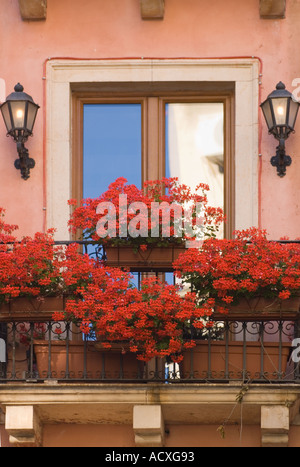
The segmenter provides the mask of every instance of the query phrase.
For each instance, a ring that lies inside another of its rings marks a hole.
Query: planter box
[[[41,340],[36,340],[34,343],[34,349],[39,377],[43,379],[51,378],[58,379],[83,380],[81,379],[96,380],[102,380],[137,379],[142,377],[143,364],[137,360],[135,354],[131,353],[127,353],[123,354],[120,345],[116,345],[111,349],[105,349],[97,348],[93,342],[86,344],[86,354],[83,342],[76,342],[70,341],[68,344],[68,349],[65,341],[51,341],[51,348],[49,352],[49,341]],[[49,375],[49,360],[51,365]]]
[[[150,271],[154,270],[165,271],[173,271],[173,262],[177,259],[179,255],[185,251],[185,245],[174,245],[166,247],[149,247],[145,252],[139,249],[136,253],[132,246],[106,246],[105,249],[107,259],[106,264],[107,266],[118,267],[125,267],[133,270]]]
[[[215,312],[212,317],[214,320],[239,319],[247,321],[262,320],[274,320],[278,319],[291,320],[300,318],[300,296],[296,296],[285,300],[281,300],[277,298],[272,298],[256,297],[249,299],[243,298],[242,297],[237,305],[228,305],[229,311],[227,314]]]
[[[15,321],[30,320],[34,319],[35,322],[47,320],[51,320],[53,312],[58,311],[63,311],[65,307],[65,303],[66,297],[62,296],[57,297],[55,296],[51,296],[47,297],[41,297],[37,298],[31,297],[18,297],[11,300],[7,303],[0,304],[0,321]]]
[[[243,342],[229,342],[227,349],[224,341],[211,341],[210,351],[208,341],[202,341],[198,341],[196,347],[184,353],[184,358],[181,367],[182,376],[185,378],[225,380],[249,380],[262,379],[275,381],[280,379],[277,372],[285,372],[291,347],[291,343],[282,343],[281,354],[278,342],[264,342],[262,355],[262,345],[258,342],[246,342],[246,358],[244,367]]]

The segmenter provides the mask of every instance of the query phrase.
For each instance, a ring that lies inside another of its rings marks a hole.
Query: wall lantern
[[[14,92],[9,95],[4,103],[0,107],[7,131],[7,135],[11,135],[17,145],[17,149],[19,158],[15,162],[15,167],[21,171],[21,177],[26,180],[30,177],[30,170],[35,166],[35,162],[29,155],[27,148],[25,148],[24,144],[32,133],[39,105],[35,104],[31,96],[23,92],[23,87],[19,82],[14,88]]]
[[[274,90],[261,105],[262,110],[270,133],[280,142],[276,149],[276,155],[271,158],[271,162],[272,166],[277,167],[277,174],[282,178],[286,172],[286,167],[291,165],[291,157],[285,154],[285,141],[291,132],[294,132],[294,128],[299,108],[299,104],[290,92],[285,89],[285,85],[281,82],[279,82]]]

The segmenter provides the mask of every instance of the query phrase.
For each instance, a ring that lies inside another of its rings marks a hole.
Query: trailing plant
[[[229,240],[223,239],[207,239],[203,244],[201,249],[189,249],[178,258],[174,265],[177,277],[181,278],[183,282],[189,284],[197,295],[199,305],[207,312],[213,313],[216,308],[219,312],[227,313],[229,305],[238,303],[242,297],[250,298],[259,296],[284,300],[299,294],[300,286],[300,244],[294,243],[284,243],[269,241],[265,230],[251,228],[240,231],[236,231],[234,239]]]
[[[102,195],[96,198],[82,199],[79,206],[76,200],[70,200],[69,204],[75,207],[69,222],[70,229],[74,233],[82,232],[83,238],[105,245],[131,245],[136,248],[147,249],[148,246],[164,246],[180,244],[185,240],[194,240],[199,234],[203,238],[215,236],[224,219],[223,209],[210,207],[207,200],[208,185],[199,184],[193,193],[190,187],[179,183],[177,178],[165,178],[161,180],[145,182],[141,190],[132,184],[127,184],[127,180],[121,177],[115,180]]]
[[[77,289],[78,297],[68,301],[65,313],[55,313],[53,318],[57,321],[64,320],[72,320],[79,324],[81,331],[88,336],[94,336],[105,347],[110,348],[112,344],[118,342],[127,343],[130,351],[136,353],[138,359],[147,361],[154,357],[169,357],[176,362],[182,361],[182,351],[195,345],[194,341],[185,339],[186,328],[193,322],[194,327],[201,328],[205,327],[204,313],[195,303],[195,296],[191,293],[180,295],[178,287],[161,281],[153,277],[143,280],[140,290],[133,286],[131,282],[132,278],[130,274],[117,268],[109,268],[100,264],[93,272],[92,281],[84,288]]]
[[[81,254],[76,243],[67,246],[55,245],[53,228],[44,233],[37,233],[32,237],[28,236],[18,240],[14,233],[19,227],[4,223],[4,210],[0,208],[0,265],[0,304],[18,297],[36,297],[42,300],[47,296],[54,295],[70,294],[79,287],[84,285],[90,280],[91,266],[88,256]]]
[[[127,342],[130,352],[135,352],[139,359],[147,361],[154,357],[168,357],[177,362],[182,359],[183,350],[194,345],[192,340],[186,341],[187,331],[191,325],[199,329],[205,326],[205,313],[196,305],[196,296],[192,293],[183,293],[178,286],[168,284],[153,277],[146,278],[142,281],[141,288],[137,289],[133,284],[131,274],[118,268],[109,268],[103,263],[81,252],[75,242],[65,246],[55,244],[53,230],[18,240],[13,234],[17,227],[6,225],[3,220],[1,227],[2,242],[0,252],[0,302],[5,302],[20,297],[34,297],[42,301],[48,296],[67,294],[65,312],[53,312],[53,321],[73,321],[78,324],[84,334],[95,336],[104,346],[109,347],[116,342]],[[25,343],[40,332],[41,328],[35,324],[34,328],[22,329],[21,336]]]

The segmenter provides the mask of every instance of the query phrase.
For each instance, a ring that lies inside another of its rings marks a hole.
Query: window
[[[139,104],[141,109],[141,179],[160,178],[166,174],[165,155],[165,111],[169,104],[217,102],[223,104],[224,150],[224,202],[225,210],[230,219],[227,224],[228,236],[233,228],[240,229],[258,225],[258,175],[257,171],[258,149],[258,112],[259,64],[258,59],[174,59],[93,60],[51,59],[47,61],[45,86],[46,96],[46,128],[45,205],[47,216],[47,226],[57,228],[56,238],[60,240],[69,237],[67,222],[69,215],[67,200],[76,193],[78,197],[83,186],[82,171],[83,104],[108,103],[118,104],[122,103]]]
[[[120,93],[122,86],[118,85],[115,91],[102,89],[97,92],[73,92],[74,106],[81,116],[75,120],[80,123],[75,133],[78,137],[74,142],[76,171],[73,175],[76,183],[73,187],[72,198],[98,197],[112,181],[121,176],[127,178],[128,182],[141,186],[144,180],[157,179],[165,176],[178,177],[181,183],[185,183],[193,188],[200,182],[210,185],[209,200],[210,205],[223,207],[229,220],[226,235],[231,231],[234,223],[233,182],[233,156],[231,134],[225,127],[225,116],[229,129],[231,125],[233,96],[230,90],[213,95],[201,90],[201,83],[197,83],[198,91],[175,91],[173,95],[164,94],[162,85],[157,84],[151,91],[144,86],[140,86],[140,91],[135,88],[134,94],[140,92],[141,96],[130,96],[133,92],[127,89]]]

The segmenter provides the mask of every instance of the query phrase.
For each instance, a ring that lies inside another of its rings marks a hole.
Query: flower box
[[[188,283],[201,300],[201,306],[216,319],[239,319],[251,321],[258,319],[268,320],[281,319],[288,320],[295,319],[299,316],[300,302],[300,272],[299,268],[300,256],[300,243],[273,241],[269,241],[265,230],[254,228],[234,232],[234,239],[209,239],[203,242],[201,249],[187,249],[186,253],[174,264],[175,275],[179,277],[184,283]],[[245,297],[255,297],[249,300]]]
[[[51,320],[54,312],[64,310],[66,297],[64,296],[48,296],[43,297],[18,297],[11,299],[6,303],[2,303],[0,306],[0,321],[6,321],[8,320],[17,321],[33,319],[37,322],[47,320]]]
[[[260,297],[254,297],[250,299],[242,298],[240,299],[238,304],[234,305],[227,305],[228,313],[221,313],[216,309],[212,317],[215,320],[226,320],[231,319],[248,321],[261,320],[276,320],[280,319],[285,320],[291,320],[300,317],[300,296],[297,296],[282,300],[278,298],[267,298],[258,296]]]
[[[215,236],[224,221],[223,209],[208,206],[207,192],[209,188],[207,184],[199,183],[194,190],[184,184],[180,184],[177,178],[165,178],[154,181],[145,181],[141,189],[128,183],[124,177],[119,177],[109,185],[107,190],[98,197],[82,199],[78,205],[77,200],[70,200],[69,204],[74,207],[69,223],[70,231],[76,235],[82,235],[83,240],[91,241],[94,245],[103,246],[107,256],[107,266],[119,267],[147,271],[157,270],[166,271],[173,271],[173,263],[185,249],[183,241],[196,239],[200,231],[202,239]]]
[[[229,342],[227,349],[224,341],[212,341],[210,347],[208,341],[198,341],[196,347],[184,353],[184,357],[181,366],[181,370],[183,378],[206,379],[213,379],[220,380],[224,379],[237,380],[253,380],[258,379],[275,380],[279,379],[278,372],[285,373],[291,345],[288,341],[281,344],[281,353],[278,342],[264,342],[262,347],[261,343],[251,341],[246,343],[237,341]],[[246,357],[245,368],[243,364],[244,356],[244,344],[246,344]]]
[[[123,267],[131,269],[145,270],[144,271],[156,269],[161,271],[168,270],[173,270],[173,262],[178,259],[179,255],[185,251],[185,245],[174,245],[170,246],[154,247],[148,246],[144,252],[142,249],[135,250],[133,246],[105,246],[106,258],[106,265],[110,267]]]
[[[113,345],[111,349],[105,349],[97,346],[92,342],[87,343],[86,348],[84,342],[69,341],[67,346],[66,341],[51,341],[51,347],[49,347],[49,341],[43,340],[36,340],[34,343],[34,351],[35,353],[39,378],[45,379],[49,378],[58,379],[83,380],[81,379],[96,380],[112,380],[125,379],[134,380],[142,377],[143,364],[137,360],[135,354],[131,353],[123,353],[122,345]],[[49,375],[49,359],[51,366]]]

